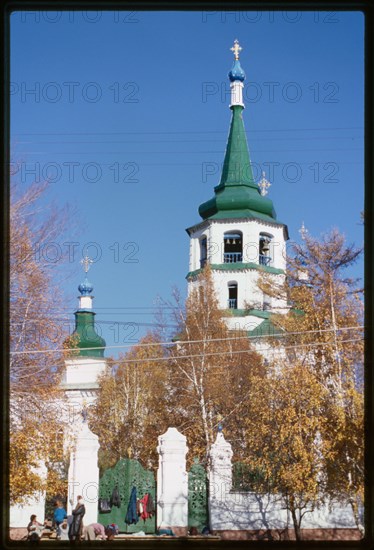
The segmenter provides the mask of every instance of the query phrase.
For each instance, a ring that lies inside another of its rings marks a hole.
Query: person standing
[[[67,516],[66,510],[65,510],[61,501],[57,500],[55,504],[54,516],[53,517],[57,530],[57,538],[60,538],[60,526],[63,521]]]
[[[83,517],[85,514],[85,507],[83,498],[79,495],[77,498],[77,504],[72,512],[73,518],[72,522],[69,528],[69,540],[74,543],[76,540],[81,538],[83,529]]]

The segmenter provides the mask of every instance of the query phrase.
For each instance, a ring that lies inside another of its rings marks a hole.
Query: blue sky
[[[359,213],[363,210],[363,97],[364,93],[363,34],[364,19],[361,13],[301,12],[15,12],[11,20],[11,136],[13,160],[18,163],[17,179],[25,188],[36,178],[51,178],[49,197],[61,205],[69,201],[77,209],[80,232],[68,234],[57,244],[62,252],[67,250],[66,242],[76,243],[70,262],[58,264],[59,273],[67,276],[60,290],[66,294],[66,310],[54,313],[71,318],[76,305],[77,287],[83,277],[79,262],[85,252],[97,259],[88,275],[94,286],[96,316],[108,345],[135,343],[153,321],[158,296],[169,300],[173,284],[185,294],[189,244],[185,229],[199,221],[198,206],[210,197],[219,181],[230,120],[228,72],[234,59],[230,48],[237,37],[242,47],[241,64],[246,73],[244,119],[255,177],[259,178],[265,168],[278,219],[288,225],[291,240],[298,240],[302,220],[312,234],[317,236],[335,226],[345,233],[348,241],[361,245],[364,237]],[[362,263],[355,268],[355,275],[362,276]]]

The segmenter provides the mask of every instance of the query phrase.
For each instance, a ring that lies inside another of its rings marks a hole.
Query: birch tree
[[[89,419],[100,440],[100,467],[105,468],[113,465],[121,458],[134,458],[139,460],[147,467],[156,467],[158,460],[156,449],[157,445],[157,437],[167,429],[167,420],[168,404],[166,396],[167,386],[167,371],[163,362],[164,351],[157,341],[157,335],[149,332],[139,343],[125,354],[121,354],[118,359],[112,359],[112,372],[102,376],[99,382],[99,392],[95,407],[90,408]]]
[[[307,403],[303,405],[305,411],[309,411],[302,422],[312,437],[302,443],[302,450],[310,458],[311,466],[301,459],[295,463],[290,475],[295,477],[294,491],[286,483],[282,492],[292,514],[296,535],[301,538],[301,520],[304,512],[329,498],[351,505],[357,525],[360,529],[359,507],[362,502],[364,477],[363,460],[363,392],[362,381],[363,353],[363,307],[360,297],[362,292],[357,281],[344,273],[359,258],[361,250],[353,245],[347,245],[343,236],[336,229],[322,236],[320,240],[307,236],[299,246],[295,244],[290,258],[286,285],[279,288],[269,284],[265,275],[260,283],[261,289],[270,294],[288,294],[291,309],[288,315],[273,316],[273,322],[284,330],[283,339],[273,340],[273,346],[283,348],[284,354],[278,355],[272,367],[277,386],[268,392],[269,427],[276,419],[273,407],[279,392],[283,392],[285,403],[282,409],[282,424],[296,442],[295,428],[298,424],[290,423],[288,413],[294,401],[299,410],[307,394],[316,402],[312,410]],[[280,489],[287,476],[281,474],[275,467],[266,473],[268,480],[278,479],[276,486]],[[308,373],[304,389],[299,387],[297,379],[291,385],[289,377],[292,372]],[[282,456],[282,447],[278,448],[278,440],[273,440],[271,456]],[[314,471],[315,491],[310,493],[310,467]],[[305,479],[304,486],[297,483],[298,471]],[[284,442],[285,464],[289,445]],[[263,459],[269,467],[268,456],[265,452]],[[300,489],[303,493],[304,503],[299,499]],[[300,393],[294,394],[294,387],[298,388]],[[260,420],[259,431],[263,428]],[[300,521],[296,521],[297,513]],[[269,380],[270,388],[273,382]]]
[[[233,440],[236,456],[240,456],[243,435],[241,417],[249,400],[255,398],[252,391],[252,377],[263,376],[264,366],[261,358],[252,348],[249,340],[244,332],[235,332],[228,329],[224,316],[224,312],[219,308],[213,285],[211,270],[208,264],[204,269],[187,299],[185,308],[178,307],[175,314],[179,327],[175,345],[169,350],[170,360],[168,365],[171,389],[170,398],[173,406],[176,425],[188,438],[191,459],[196,456],[205,461],[217,431],[218,425],[222,420],[227,431]]]
[[[44,200],[49,183],[35,183],[25,190],[13,183],[12,187],[10,213],[10,353],[9,376],[10,450],[10,497],[12,503],[21,503],[36,489],[43,489],[43,481],[33,471],[41,459],[50,464],[56,461],[59,447],[54,439],[61,427],[60,408],[61,397],[58,387],[62,366],[61,355],[44,351],[60,347],[66,333],[56,318],[51,314],[63,301],[58,278],[52,275],[57,264],[37,252],[40,247],[62,235],[69,217],[67,209],[55,209]],[[56,480],[56,488],[61,489],[59,478],[51,473],[49,486],[53,488],[51,477]]]

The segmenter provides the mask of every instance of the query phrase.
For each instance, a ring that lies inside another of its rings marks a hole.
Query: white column
[[[236,80],[232,82],[231,82],[230,86],[231,90],[231,102],[230,107],[238,105],[244,107],[243,98],[243,90],[244,84],[240,81]]]
[[[186,454],[188,450],[186,443],[186,437],[175,428],[169,428],[164,434],[158,437],[159,444],[157,448],[159,455],[159,466],[157,474],[157,485],[158,489],[157,508],[158,528],[170,528],[178,535],[186,534],[188,529],[188,475],[186,469]]]
[[[212,446],[209,454],[210,458],[209,481],[209,501],[213,499],[225,501],[226,495],[232,488],[232,461],[233,451],[230,443],[226,441],[222,432],[218,432],[215,443]]]
[[[87,309],[92,310],[93,306],[92,304],[93,300],[93,296],[86,295],[82,295],[78,297],[79,303],[79,309]]]
[[[78,494],[82,496],[85,502],[86,513],[83,519],[84,526],[97,521],[98,510],[99,475],[98,460],[98,451],[100,446],[98,440],[98,436],[93,433],[89,428],[87,422],[81,422],[76,433],[76,440],[74,448],[70,455],[70,462],[68,476],[68,514],[71,514],[71,510],[76,506]]]

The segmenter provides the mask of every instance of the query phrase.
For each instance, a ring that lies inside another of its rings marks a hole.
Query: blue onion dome
[[[78,289],[80,293],[82,296],[86,296],[91,294],[93,290],[93,285],[88,281],[87,277],[86,277],[83,282],[78,287]]]
[[[238,80],[242,82],[245,80],[246,76],[244,71],[241,67],[239,59],[235,60],[233,66],[231,70],[228,74],[230,81],[233,82]]]

